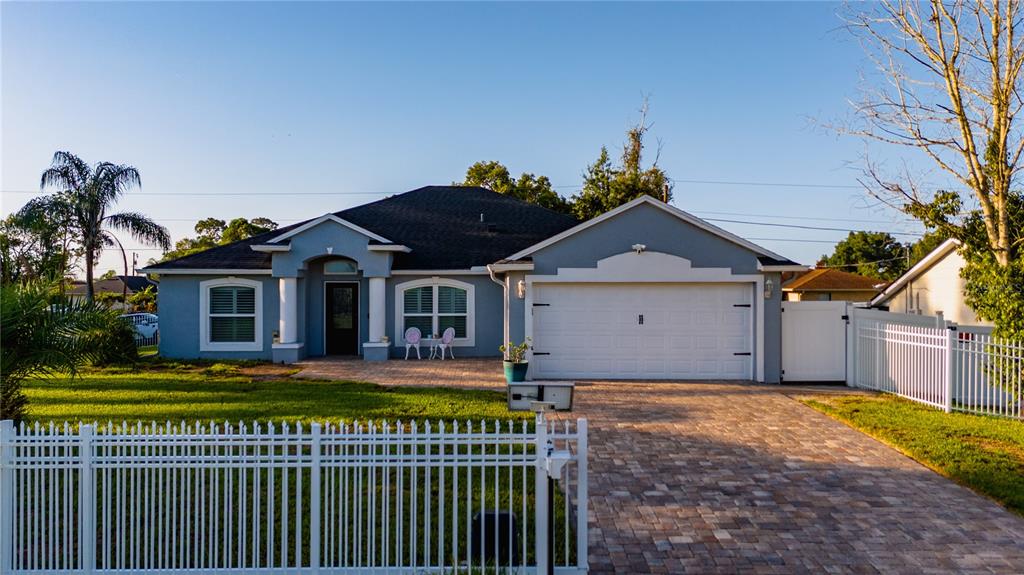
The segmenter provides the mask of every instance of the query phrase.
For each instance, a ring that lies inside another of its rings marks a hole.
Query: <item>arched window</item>
[[[474,286],[465,282],[442,278],[431,278],[402,283],[396,286],[396,339],[400,341],[409,327],[417,327],[426,336],[433,334],[441,334],[450,327],[455,329],[456,345],[465,346],[474,346],[475,319],[474,314]]]
[[[351,275],[357,273],[358,269],[355,261],[348,259],[333,259],[325,262],[324,264],[323,273],[326,275]]]
[[[238,278],[223,278],[200,282],[200,350],[205,351],[262,351],[262,282]]]

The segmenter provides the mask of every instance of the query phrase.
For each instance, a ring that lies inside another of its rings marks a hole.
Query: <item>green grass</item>
[[[222,363],[204,362],[176,362],[156,359],[142,362],[138,368],[85,369],[78,376],[31,380],[25,383],[25,392],[29,400],[29,422],[136,421],[270,421],[404,420],[515,420],[532,419],[532,414],[507,411],[504,395],[500,392],[437,388],[395,388],[357,382],[288,379],[291,371],[270,365],[253,362]]]
[[[944,412],[889,395],[859,396],[819,397],[803,399],[804,403],[876,438],[940,473],[973,490],[997,500],[1014,512],[1024,515],[1024,422],[973,415]]]

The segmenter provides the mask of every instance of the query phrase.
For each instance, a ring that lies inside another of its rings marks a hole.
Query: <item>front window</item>
[[[447,328],[454,328],[457,342],[463,345],[472,345],[473,331],[472,311],[473,285],[462,282],[438,278],[409,282],[398,286],[399,315],[397,324],[398,338],[402,337],[407,329],[415,326],[426,336],[433,334],[442,334]]]
[[[237,286],[224,286],[211,288],[209,302],[210,342],[255,342],[255,289],[251,287]]]
[[[201,313],[200,332],[200,348],[204,351],[255,351],[262,350],[261,283],[257,281],[237,278],[207,280],[200,284]]]

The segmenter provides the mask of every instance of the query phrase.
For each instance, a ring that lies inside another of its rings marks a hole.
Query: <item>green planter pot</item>
[[[529,365],[527,362],[517,363],[507,361],[503,361],[504,371],[507,383],[521,382],[525,381]]]

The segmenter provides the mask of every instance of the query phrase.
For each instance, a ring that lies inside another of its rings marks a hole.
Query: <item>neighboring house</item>
[[[871,301],[871,306],[888,309],[893,312],[926,315],[936,315],[941,313],[946,320],[965,325],[990,325],[990,322],[981,321],[971,308],[965,303],[964,296],[965,280],[959,276],[966,262],[958,251],[961,242],[953,238],[942,243]]]
[[[154,292],[158,292],[159,284],[145,276],[131,276],[119,275],[111,279],[94,280],[94,294],[109,293],[119,297],[124,295],[126,288],[128,296],[152,286]],[[86,281],[74,281],[68,295],[73,300],[84,300],[86,296]],[[128,307],[122,302],[118,301],[113,303],[111,307],[115,309],[124,309]]]
[[[830,268],[811,269],[783,283],[782,289],[786,301],[840,301],[863,302],[869,301],[879,293],[886,282],[881,280]]]
[[[497,356],[502,341],[532,339],[530,374],[535,378],[742,379],[777,382],[780,374],[781,272],[806,268],[676,208],[646,196],[585,222],[478,187],[429,186],[146,268],[145,273],[160,273],[161,354],[168,357],[257,358],[289,363],[308,356],[359,355],[370,361],[404,356],[403,332],[414,325],[427,334],[455,328],[455,356]]]

